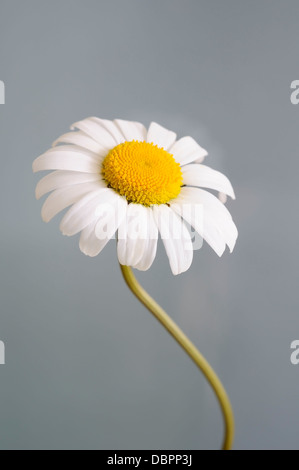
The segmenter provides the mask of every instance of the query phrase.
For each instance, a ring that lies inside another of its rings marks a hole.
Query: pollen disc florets
[[[118,145],[112,149],[104,159],[102,167],[102,175],[109,186],[123,196],[130,202],[142,204],[146,206],[150,206],[156,204],[164,204],[177,197],[180,192],[183,180],[180,166],[175,160],[172,154],[152,143],[136,141],[130,141]]]

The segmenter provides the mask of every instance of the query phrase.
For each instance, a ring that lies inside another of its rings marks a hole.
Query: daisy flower
[[[70,132],[63,135],[54,142],[52,147],[33,162],[33,171],[54,170],[39,181],[36,188],[36,198],[51,192],[42,206],[42,218],[47,223],[60,212],[68,208],[60,224],[63,235],[71,236],[80,233],[79,245],[82,252],[89,256],[97,256],[113,236],[117,233],[117,251],[120,264],[143,270],[149,269],[155,259],[159,232],[174,275],[182,273],[190,267],[193,256],[192,238],[188,227],[191,226],[221,257],[227,245],[232,252],[238,235],[236,227],[229,212],[223,203],[225,194],[235,199],[233,188],[227,177],[202,163],[207,153],[192,137],[187,136],[177,140],[176,134],[154,122],[146,129],[142,123],[117,119],[113,121],[91,117],[75,123]],[[221,193],[219,199],[203,187]],[[195,206],[202,208],[201,215],[194,210]]]

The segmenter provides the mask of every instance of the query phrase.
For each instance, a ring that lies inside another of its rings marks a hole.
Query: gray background
[[[299,367],[290,363],[290,342],[299,338],[298,294],[298,181],[299,107],[290,103],[290,81],[298,79],[299,1],[126,0],[99,1],[55,0],[51,2],[0,0],[0,78],[6,84],[6,104],[0,107],[0,188],[1,240],[0,289],[0,337],[6,344],[7,364],[0,367],[0,448],[5,449],[173,449],[218,448],[222,439],[222,420],[215,397],[196,367],[125,287],[118,268],[114,241],[94,260],[79,253],[78,238],[64,238],[58,230],[59,217],[47,226],[40,218],[41,203],[34,200],[34,187],[39,178],[31,173],[31,162],[75,121],[91,115],[108,118],[118,117],[149,122],[153,119],[182,135],[193,135],[210,153],[206,163],[228,174],[236,190],[237,200],[228,204],[240,231],[235,253],[218,258],[206,244],[197,254],[188,273],[173,278],[162,248],[151,270],[137,277],[187,333],[214,366],[226,386],[235,408],[237,429],[235,448],[298,448],[299,404]]]

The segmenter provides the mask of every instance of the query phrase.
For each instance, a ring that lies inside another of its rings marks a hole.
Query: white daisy
[[[227,246],[232,252],[237,238],[237,229],[228,210],[216,196],[202,188],[208,188],[235,199],[233,188],[227,177],[221,173],[201,164],[208,153],[190,136],[176,140],[176,134],[155,123],[151,123],[147,130],[141,123],[116,119],[112,121],[91,117],[76,123],[71,128],[72,132],[63,135],[54,142],[52,148],[36,159],[33,164],[33,171],[55,170],[40,180],[36,188],[36,195],[38,199],[51,191],[42,208],[42,217],[47,223],[58,213],[71,206],[62,219],[60,227],[63,234],[70,236],[80,232],[80,250],[88,256],[97,256],[112,237],[117,233],[117,251],[120,264],[143,270],[149,269],[156,256],[158,233],[161,235],[173,274],[182,273],[190,267],[193,256],[192,239],[185,221],[221,256]],[[202,207],[202,218],[192,209],[196,206]]]

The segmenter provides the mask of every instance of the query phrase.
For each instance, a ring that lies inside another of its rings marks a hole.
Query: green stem
[[[194,345],[183,332],[162,308],[148,294],[137,281],[130,267],[126,266],[120,265],[123,276],[128,286],[133,293],[140,301],[156,318],[160,322],[191,358],[202,372],[214,391],[219,402],[223,416],[225,425],[225,432],[222,450],[231,450],[234,437],[234,417],[232,408],[227,394],[221,382],[214,371],[206,360]]]

